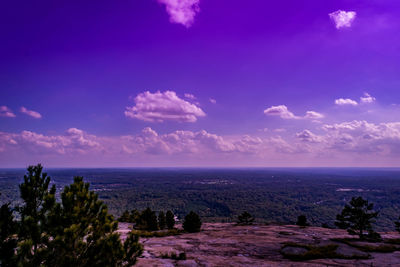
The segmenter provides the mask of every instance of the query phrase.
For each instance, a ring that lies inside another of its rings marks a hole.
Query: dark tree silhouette
[[[19,186],[20,190],[21,198],[23,201],[23,205],[17,208],[21,217],[18,236],[19,242],[18,256],[19,260],[25,262],[29,265],[39,266],[48,256],[49,251],[45,248],[49,246],[51,227],[49,219],[52,212],[55,206],[55,196],[56,188],[54,184],[49,191],[50,178],[46,173],[42,173],[43,167],[39,164],[36,166],[29,166],[27,169],[27,173],[24,177],[24,182]]]
[[[369,203],[366,199],[365,201],[362,197],[353,197],[349,203],[349,204],[345,206],[341,213],[337,215],[335,225],[342,229],[346,229],[350,235],[358,235],[361,239],[365,238],[364,232],[366,231],[372,236],[377,237],[378,233],[374,232],[371,225],[374,221],[374,218],[378,217],[378,212],[373,211],[373,203]]]
[[[118,220],[118,221],[123,222],[130,222],[130,214],[128,210],[125,210]]]
[[[246,211],[245,211],[240,215],[238,217],[238,222],[236,222],[240,225],[250,225],[254,222],[255,218],[249,213]]]
[[[168,229],[173,229],[175,224],[175,220],[174,215],[172,211],[168,210],[166,214],[166,224]]]
[[[395,223],[395,227],[396,231],[400,232],[400,218],[399,216],[399,221],[396,221]]]
[[[55,185],[49,191],[50,178],[42,170],[42,165],[28,167],[27,175],[24,176],[24,181],[20,186],[21,197],[23,201],[23,206],[17,208],[21,221],[17,223],[13,223],[12,213],[7,204],[1,208],[0,226],[2,239],[0,249],[4,248],[3,235],[6,241],[13,241],[10,235],[14,236],[17,232],[18,247],[6,247],[8,250],[7,255],[16,255],[13,264],[9,265],[2,249],[0,259],[2,266],[79,266],[85,267],[94,266],[130,266],[136,263],[136,259],[142,252],[142,247],[138,241],[138,237],[130,233],[122,245],[119,234],[116,232],[118,224],[108,212],[105,204],[98,199],[98,195],[94,192],[89,190],[89,184],[83,182],[83,177],[75,177],[72,185],[66,186],[61,194],[61,203],[55,203]],[[18,229],[13,229],[11,225],[16,225]]]
[[[145,230],[154,231],[158,230],[158,223],[156,213],[149,208],[147,208],[141,213],[136,226],[139,229]]]
[[[10,203],[6,203],[8,204],[3,204],[0,208],[0,266],[16,266],[16,259],[14,253],[17,246],[17,241],[14,237],[17,231],[16,224],[13,217],[12,210],[10,207]]]
[[[163,211],[160,211],[158,215],[158,221],[159,229],[163,230],[164,228],[165,230],[166,224],[166,219],[165,215]]]
[[[306,227],[304,226],[309,226],[309,223],[307,221],[307,217],[304,215],[300,215],[297,220],[296,225]]]
[[[190,213],[186,215],[183,224],[183,229],[188,232],[192,233],[193,232],[199,232],[201,228],[202,223],[199,216],[195,212],[191,211]]]

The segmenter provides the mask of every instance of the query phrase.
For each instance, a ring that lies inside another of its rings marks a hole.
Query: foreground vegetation
[[[0,229],[0,266],[131,266],[135,264],[138,256],[142,253],[142,247],[139,242],[137,235],[130,233],[124,243],[121,242],[119,234],[116,232],[118,224],[108,212],[107,207],[103,202],[98,200],[98,195],[94,192],[89,190],[89,184],[84,182],[82,177],[75,177],[72,184],[65,187],[60,196],[61,202],[56,202],[56,185],[50,186],[50,177],[43,173],[41,165],[29,167],[23,181],[19,186],[22,204],[11,209],[9,202],[1,206]],[[14,219],[14,212],[19,220]]]

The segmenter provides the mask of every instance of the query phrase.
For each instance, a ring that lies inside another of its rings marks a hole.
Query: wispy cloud
[[[174,91],[157,92],[153,93],[148,91],[139,94],[134,98],[135,106],[127,107],[125,111],[125,116],[145,121],[152,122],[176,121],[183,122],[196,122],[199,117],[207,116],[202,109],[196,105],[189,102],[178,97]]]
[[[0,106],[0,117],[7,117],[12,118],[17,116],[6,106]]]
[[[209,99],[210,103],[215,104],[218,102],[214,99],[212,98]]]
[[[165,5],[167,13],[169,14],[170,22],[175,23],[181,24],[188,28],[194,23],[194,19],[196,14],[200,11],[199,4],[200,0],[158,0],[158,2]]]
[[[185,92],[184,97],[188,99],[195,100],[196,98],[193,94],[187,93],[186,94]]]
[[[279,105],[277,106],[272,106],[264,110],[264,114],[270,116],[278,116],[283,119],[308,119],[317,120],[325,117],[324,116],[324,115],[320,113],[313,111],[307,111],[305,115],[303,116],[298,116],[288,110],[287,106],[283,105]]]
[[[336,28],[338,29],[342,28],[351,27],[356,17],[356,12],[352,11],[348,11],[338,10],[337,11],[330,13],[329,12],[329,16],[335,24]]]
[[[335,104],[341,106],[348,105],[357,106],[358,104],[358,102],[354,100],[348,98],[344,99],[345,98],[340,98],[335,100]]]
[[[301,117],[296,116],[291,112],[288,109],[285,105],[280,105],[276,106],[272,106],[264,110],[264,114],[266,115],[273,116],[278,116],[283,119],[298,119]]]
[[[40,119],[42,116],[41,114],[37,112],[32,110],[28,110],[27,108],[23,107],[21,107],[20,110],[20,112],[32,117],[36,119]]]

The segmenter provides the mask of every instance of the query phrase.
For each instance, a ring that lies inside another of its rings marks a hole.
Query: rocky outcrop
[[[186,266],[190,267],[203,266],[300,266],[400,266],[400,251],[382,252],[374,252],[373,247],[381,248],[388,244],[371,243],[354,241],[350,242],[340,242],[340,239],[350,238],[345,231],[336,229],[329,229],[317,227],[302,227],[291,225],[282,226],[268,225],[237,226],[226,223],[214,223],[212,224],[204,224],[201,232],[156,238],[140,238],[145,251],[138,262],[138,266]],[[329,248],[340,256],[328,258],[323,257],[309,260],[300,260],[294,261],[286,255],[305,255],[311,248],[323,249]],[[175,260],[162,258],[162,255],[173,253],[178,254],[183,252],[186,254],[186,260]],[[381,233],[383,238],[400,238],[397,233]],[[371,248],[372,252],[364,251]]]

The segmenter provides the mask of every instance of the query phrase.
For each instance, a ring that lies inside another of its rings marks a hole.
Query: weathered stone
[[[288,256],[301,256],[305,254],[308,250],[304,248],[300,247],[285,246],[281,251],[283,255]]]
[[[355,257],[360,258],[368,258],[369,254],[365,252],[359,250],[353,247],[349,246],[345,244],[340,244],[338,248],[336,249],[336,253],[344,257],[349,258]]]
[[[196,262],[195,260],[186,260],[182,261],[178,261],[177,264],[178,267],[195,267],[199,266]]]
[[[232,266],[255,266],[260,267],[283,266],[303,267],[326,266],[400,266],[400,252],[388,253],[370,253],[371,257],[367,259],[320,259],[304,261],[292,261],[281,254],[281,249],[284,243],[292,242],[298,244],[305,244],[315,246],[338,245],[337,253],[347,257],[357,256],[362,258],[369,254],[340,242],[330,241],[334,238],[351,238],[344,230],[313,227],[301,228],[297,226],[289,225],[279,226],[275,225],[243,226],[237,226],[227,223],[205,223],[202,227],[202,231],[198,233],[188,234],[158,238],[144,238],[140,239],[144,247],[145,252],[136,265],[144,267],[151,266],[221,266],[225,267]],[[185,252],[187,260],[162,259],[160,255],[173,251],[177,253]],[[304,253],[307,249],[301,248],[290,248],[297,253]],[[390,233],[390,238],[399,238],[398,233]],[[284,235],[278,234],[285,231]]]

